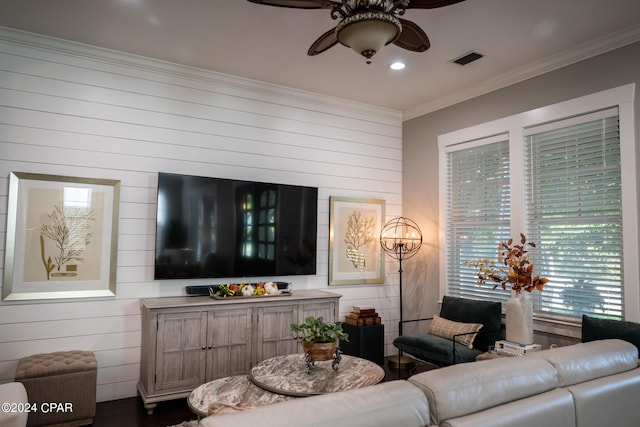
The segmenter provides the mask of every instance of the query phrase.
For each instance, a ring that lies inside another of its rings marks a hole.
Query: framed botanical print
[[[329,285],[377,284],[384,282],[384,255],[379,242],[379,236],[385,215],[385,200],[337,197],[333,196],[330,199],[329,261]]]
[[[9,179],[8,217],[5,250],[5,266],[2,298],[6,301],[102,297],[114,296],[116,285],[116,269],[120,181],[12,172]]]

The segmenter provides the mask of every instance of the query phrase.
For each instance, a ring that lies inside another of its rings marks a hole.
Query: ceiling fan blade
[[[337,34],[336,36],[335,27],[322,35],[312,44],[308,51],[308,56],[314,56],[324,52],[338,43]]]
[[[410,0],[408,5],[405,9],[430,9],[442,7],[447,6],[464,1],[465,0]]]
[[[430,48],[430,42],[428,37],[424,31],[419,26],[412,22],[403,19],[399,19],[402,25],[402,31],[400,37],[393,42],[393,44],[405,49],[416,52],[423,52]]]
[[[305,9],[309,9],[332,8],[336,4],[340,5],[342,3],[338,1],[322,0],[247,0],[253,3],[271,6],[284,7]]]

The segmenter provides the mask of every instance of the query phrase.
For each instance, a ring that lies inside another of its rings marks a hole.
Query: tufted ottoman
[[[97,364],[94,354],[88,351],[73,350],[73,351],[38,354],[20,359],[16,371],[15,380],[22,383],[26,389],[30,403],[34,409],[29,414],[27,426],[48,426],[52,425],[70,427],[92,424],[96,409],[96,388]]]

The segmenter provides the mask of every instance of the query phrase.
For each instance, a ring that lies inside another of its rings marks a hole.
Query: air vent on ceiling
[[[451,61],[463,66],[466,65],[483,57],[484,55],[481,54],[473,51]]]

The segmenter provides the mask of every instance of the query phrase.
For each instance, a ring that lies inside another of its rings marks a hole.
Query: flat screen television
[[[234,278],[301,275],[316,275],[317,209],[318,188],[310,187],[164,173],[159,173],[158,180],[154,279]]]

